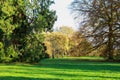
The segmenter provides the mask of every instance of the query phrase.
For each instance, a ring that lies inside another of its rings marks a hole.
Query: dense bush
[[[18,54],[15,50],[12,45],[8,47],[7,48],[5,52],[4,46],[2,42],[0,42],[0,62],[12,62],[18,58]]]
[[[44,37],[44,35],[42,34],[31,34],[33,35],[29,35],[26,39],[26,44],[24,48],[20,49],[20,53],[22,53],[18,56],[20,57],[19,60],[21,60],[23,62],[37,62],[41,60],[41,59],[45,57],[44,54],[45,56],[45,48],[43,43]]]

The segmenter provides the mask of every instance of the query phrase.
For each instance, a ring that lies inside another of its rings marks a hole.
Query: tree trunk
[[[55,53],[54,52],[56,51],[53,51],[52,54],[52,59],[56,58],[55,57]]]

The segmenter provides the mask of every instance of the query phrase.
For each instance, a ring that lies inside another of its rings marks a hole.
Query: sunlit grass
[[[87,61],[81,60],[81,58],[65,58],[63,59],[47,59],[43,60],[38,64],[33,64],[35,65],[29,64],[14,63],[12,64],[0,64],[0,80],[73,80],[71,79],[78,80],[119,80],[120,78],[120,63],[106,62]],[[85,57],[84,58],[85,60]],[[90,57],[89,58],[90,60]]]
[[[86,56],[82,56],[84,57],[65,57],[60,59],[79,59],[83,60],[81,59],[90,60],[106,60],[102,57],[99,57],[95,56],[97,57],[93,56],[88,56],[90,57]]]

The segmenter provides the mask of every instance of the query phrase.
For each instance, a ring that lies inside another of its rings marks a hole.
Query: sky
[[[58,17],[57,16],[57,20],[54,25],[54,29],[58,28],[62,26],[66,26],[71,27],[75,29],[76,29],[76,26],[74,18],[71,13],[70,8],[69,10],[70,5],[73,0],[53,0],[55,1],[55,5],[54,3],[51,8],[54,10],[56,10],[56,13]]]

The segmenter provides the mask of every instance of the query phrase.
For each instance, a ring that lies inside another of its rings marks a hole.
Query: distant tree
[[[92,47],[91,43],[89,42],[88,41],[84,36],[84,34],[83,36],[80,32],[76,32],[71,36],[69,44],[70,47],[69,52],[70,57],[71,56],[84,56],[88,55]]]
[[[51,55],[49,56],[53,57],[51,58],[63,56],[62,57],[65,55],[67,55],[68,47],[68,41],[69,41],[68,37],[61,33],[57,32],[54,32],[46,34],[45,44],[47,48],[47,53]]]
[[[70,36],[65,35],[64,33],[58,32],[53,32],[51,33],[45,33],[45,40],[44,42],[47,49],[46,50],[47,54],[49,54],[49,56],[53,58],[57,57],[72,56],[84,56],[89,54],[87,53],[91,51],[90,50],[92,47],[91,43],[89,43],[87,39],[79,32],[75,32],[72,34],[70,34]]]
[[[68,36],[73,34],[75,31],[71,28],[73,27],[64,26],[62,26],[56,31],[62,33],[65,35],[69,35]]]
[[[109,59],[113,59],[114,50],[119,50],[120,48],[120,4],[119,6],[120,2],[119,0],[74,0],[72,4],[71,3],[71,8],[75,14],[79,14],[76,16],[75,17],[79,18],[79,15],[81,15],[85,16],[85,18],[83,22],[83,27],[80,29],[84,32],[81,32],[88,37],[90,37],[91,42],[93,42],[94,48],[99,48],[100,46],[107,45],[105,52],[107,54],[107,58]]]
[[[66,53],[68,56],[69,52],[71,46],[70,45],[71,41],[70,40],[73,35],[75,32],[75,31],[72,27],[66,26],[61,26],[57,31],[57,32],[63,34],[61,35],[66,36],[66,41],[65,45],[66,43],[65,49],[66,47]]]

